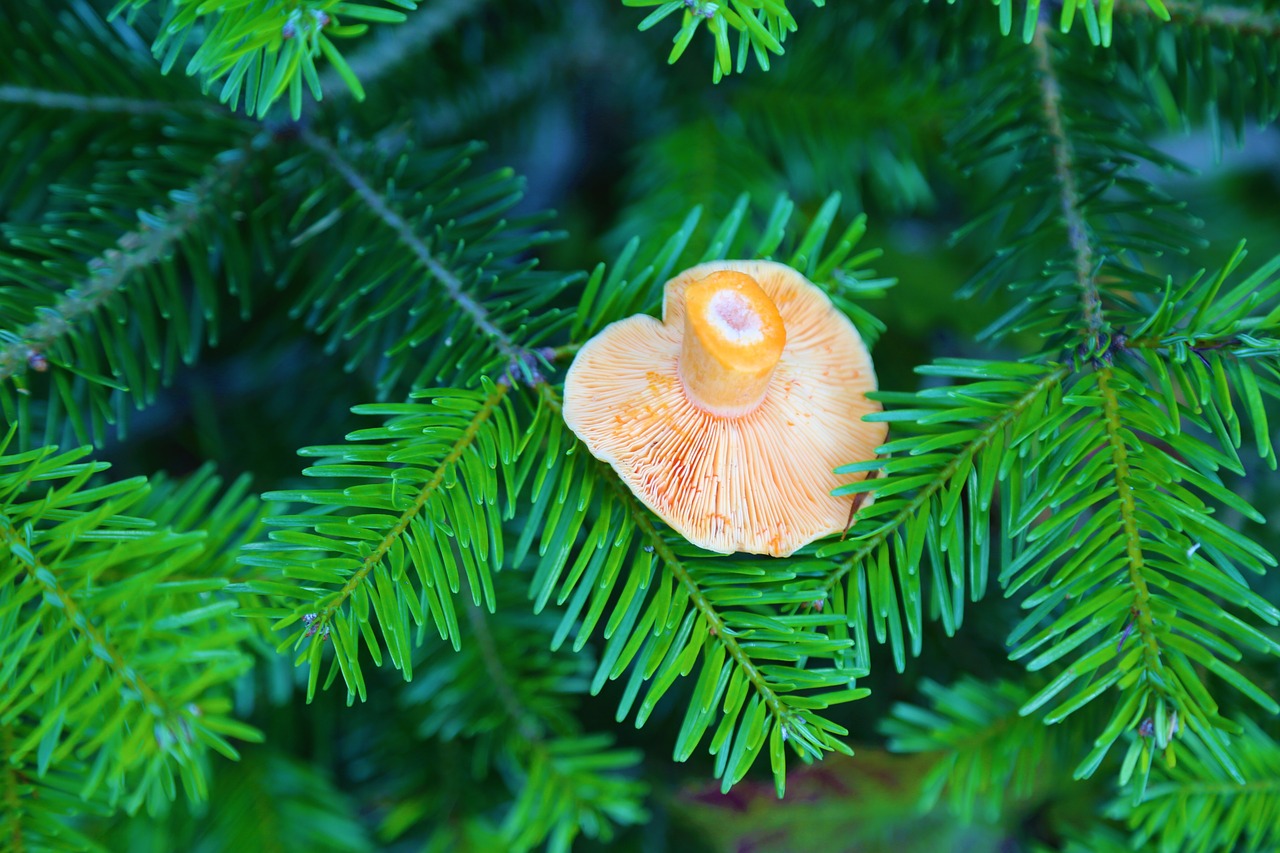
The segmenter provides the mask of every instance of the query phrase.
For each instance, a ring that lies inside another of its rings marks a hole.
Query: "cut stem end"
[[[777,306],[751,276],[737,271],[718,271],[688,286],[686,293],[685,331],[679,367],[687,395],[696,406],[710,413],[727,417],[742,416],[756,409],[763,400],[786,342],[785,328]]]

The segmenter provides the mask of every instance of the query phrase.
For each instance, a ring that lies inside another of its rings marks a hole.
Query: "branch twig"
[[[648,542],[656,557],[687,594],[690,603],[707,625],[708,631],[725,649],[728,656],[741,671],[770,714],[783,725],[790,725],[795,713],[772,687],[757,662],[738,640],[685,564],[659,532],[647,510],[607,463],[588,457],[598,468],[632,520],[639,535]],[[563,401],[552,387],[544,383],[538,386],[541,398],[562,417]]]
[[[1171,22],[1231,31],[1240,35],[1256,35],[1273,38],[1280,37],[1280,13],[1236,6],[1218,5],[1202,5],[1174,0],[1165,0],[1164,4],[1170,15]],[[1115,7],[1117,12],[1138,17],[1157,17],[1155,11],[1143,0],[1117,0]]]
[[[910,502],[874,533],[858,541],[859,548],[837,563],[825,574],[821,586],[817,588],[817,598],[824,599],[829,596],[834,586],[890,539],[892,533],[917,515],[930,499],[948,483],[961,465],[973,459],[1004,429],[1011,423],[1046,390],[1063,381],[1071,374],[1067,366],[1059,366],[1038,381],[999,415],[991,420],[976,437],[960,448],[929,484],[920,489]]]
[[[452,302],[469,317],[479,331],[492,340],[512,369],[528,372],[538,361],[537,355],[529,349],[519,346],[509,334],[493,322],[486,307],[468,293],[459,277],[433,254],[426,243],[400,214],[393,210],[385,196],[373,188],[347,159],[327,140],[305,128],[300,135],[303,142],[326,161],[379,219],[395,232],[401,244],[411,251],[425,270],[438,282]]]
[[[170,102],[156,100],[100,95],[86,95],[22,86],[0,84],[0,103],[54,110],[136,115],[147,115],[177,111],[191,111],[220,112],[215,105],[202,101]]]
[[[86,640],[97,659],[102,660],[117,679],[136,695],[142,709],[158,718],[169,716],[170,710],[169,703],[138,673],[137,668],[129,663],[103,627],[95,623],[82,608],[79,600],[59,583],[56,576],[45,563],[35,556],[28,538],[6,521],[0,524],[0,539],[6,546],[6,550],[17,559],[31,580],[54,605],[46,610],[60,612],[68,623]],[[21,553],[31,553],[30,559],[21,557]]]
[[[210,203],[240,170],[248,158],[248,151],[241,147],[215,159],[217,166],[161,216],[166,224],[159,228],[149,228],[145,224],[126,234],[118,241],[119,249],[110,249],[90,263],[91,273],[81,287],[68,289],[50,306],[40,309],[41,318],[4,336],[9,342],[0,348],[0,381],[25,373],[59,339],[69,334],[78,322],[100,307],[127,285],[132,274],[165,258],[176,244],[192,230],[212,207]]]
[[[1051,53],[1046,34],[1047,26],[1042,19],[1037,25],[1032,44],[1038,72],[1042,106],[1053,151],[1055,174],[1059,187],[1061,209],[1074,259],[1076,281],[1082,300],[1084,317],[1090,338],[1105,326],[1100,296],[1094,276],[1094,257],[1088,234],[1088,227],[1080,207],[1080,196],[1075,177],[1074,151],[1066,134],[1061,113],[1061,90],[1053,67]]]
[[[532,717],[518,697],[512,684],[512,679],[502,661],[487,623],[486,615],[481,607],[471,603],[465,608],[468,622],[474,633],[478,649],[491,683],[511,721],[516,727],[522,738],[531,743],[541,741],[542,736]]]
[[[310,621],[306,636],[324,637],[324,629],[332,622],[334,614],[351,598],[357,588],[364,584],[411,525],[438,491],[447,488],[446,483],[450,471],[461,459],[478,438],[482,429],[503,401],[509,389],[507,385],[497,384],[495,389],[484,402],[445,456],[440,461],[431,477],[419,490],[413,501],[400,515],[392,527],[384,533],[380,541],[363,559],[359,568],[353,572],[341,588],[325,597],[325,605]]]

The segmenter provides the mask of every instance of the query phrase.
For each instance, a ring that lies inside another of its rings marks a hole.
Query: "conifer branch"
[[[19,790],[22,785],[19,767],[7,759],[0,762],[0,784],[3,784],[3,806],[10,822],[10,850],[14,853],[23,853],[26,849],[21,818],[23,812],[19,798]],[[13,754],[15,749],[11,724],[0,723],[0,755],[9,756]]]
[[[365,87],[369,87],[414,55],[423,53],[442,34],[461,20],[480,11],[489,0],[442,0],[417,10],[401,25],[381,29],[378,35],[367,41],[346,60],[351,73]],[[323,103],[334,103],[352,94],[352,90],[337,70],[331,66],[320,76]]]
[[[481,608],[473,602],[466,606],[467,619],[475,638],[478,650],[485,669],[507,715],[516,726],[521,737],[532,744],[543,739],[532,721],[534,717],[528,713],[512,685],[512,680],[498,653],[494,638],[487,624],[486,616]]]
[[[436,468],[430,479],[422,486],[414,500],[400,515],[396,522],[386,533],[339,590],[330,597],[326,605],[312,620],[307,635],[323,638],[334,614],[349,600],[356,589],[366,582],[370,575],[382,562],[390,550],[404,534],[429,501],[445,484],[448,474],[477,439],[483,426],[487,423],[507,394],[510,385],[498,383]]]
[[[1232,5],[1204,5],[1174,0],[1164,0],[1164,6],[1168,11],[1171,23],[1226,30],[1241,35],[1255,35],[1267,38],[1280,37],[1280,13]],[[1115,7],[1117,11],[1136,16],[1154,16],[1154,12],[1144,0],[1117,0]]]
[[[942,467],[931,481],[917,492],[909,502],[873,534],[857,541],[859,546],[826,574],[821,585],[817,589],[819,599],[824,600],[830,594],[833,587],[886,543],[894,532],[907,523],[940,491],[948,484],[960,466],[969,466],[979,453],[1003,430],[1035,402],[1044,391],[1061,382],[1071,373],[1067,366],[1059,366],[1036,382],[984,427],[979,434],[968,442]]]
[[[25,373],[32,361],[59,340],[75,333],[76,324],[101,307],[128,284],[134,274],[166,258],[183,238],[187,237],[219,201],[223,192],[232,185],[249,158],[247,145],[226,152],[216,159],[216,167],[189,190],[174,194],[182,198],[161,215],[164,225],[154,229],[144,222],[118,240],[120,248],[108,250],[88,263],[91,272],[82,287],[66,290],[54,304],[42,310],[42,317],[9,335],[9,342],[0,348],[0,381]]]
[[[654,553],[688,594],[690,602],[708,626],[709,633],[724,647],[728,655],[744,674],[753,689],[776,719],[783,722],[790,718],[790,713],[778,695],[766,682],[755,662],[726,627],[725,622],[681,560],[654,525],[650,514],[608,464],[592,456],[591,458],[640,533]],[[553,388],[544,382],[537,386],[541,398],[561,417],[563,402]]]
[[[785,721],[790,715],[777,694],[764,680],[755,662],[746,652],[726,627],[723,619],[703,593],[701,588],[667,542],[658,532],[649,513],[606,464],[597,460],[598,464],[608,470],[609,482],[631,516],[636,527],[649,542],[657,557],[671,572],[673,576],[688,592],[690,601],[709,627],[709,631],[725,648],[728,655],[743,672],[749,682],[777,720]]]
[[[432,253],[430,249],[402,216],[393,210],[385,196],[374,189],[351,163],[344,158],[329,141],[305,129],[301,135],[303,142],[325,160],[379,219],[395,233],[400,243],[412,252],[422,266],[441,286],[449,298],[501,352],[510,366],[516,368],[536,363],[538,357],[526,348],[519,346],[510,335],[494,323],[487,308],[467,292],[460,278]]]
[[[196,101],[181,103],[147,99],[100,95],[84,95],[3,83],[0,87],[0,104],[33,107],[48,110],[61,110],[130,115],[153,115],[177,110],[214,113],[214,108],[206,102]]]
[[[55,575],[35,557],[28,542],[24,540],[8,521],[0,521],[0,540],[5,546],[4,550],[18,559],[33,582],[41,588],[46,596],[57,601],[57,607],[65,616],[66,621],[88,640],[97,658],[103,661],[117,678],[139,696],[144,707],[156,717],[168,716],[168,705],[161,697],[138,673],[136,669],[128,664],[119,650],[80,607],[76,599],[58,584]]]
[[[1028,800],[1056,783],[1065,744],[1073,737],[1072,725],[1046,726],[1041,715],[1023,715],[1019,710],[1030,694],[1029,685],[1007,681],[981,682],[967,675],[945,686],[926,678],[919,687],[928,705],[895,704],[880,728],[893,752],[932,754],[938,759],[925,776],[919,808],[931,810],[944,795],[952,811],[969,820],[981,814],[990,820],[1014,802]]]
[[[1204,795],[1227,798],[1246,796],[1253,794],[1264,794],[1280,798],[1280,777],[1272,777],[1264,779],[1253,779],[1242,784],[1231,781],[1181,781],[1177,783],[1161,783],[1159,794],[1167,797],[1172,793],[1185,797]]]
[[[1151,596],[1143,573],[1144,561],[1142,542],[1128,461],[1128,452],[1121,432],[1123,428],[1119,399],[1112,381],[1114,377],[1110,366],[1104,366],[1098,371],[1097,380],[1103,399],[1102,413],[1108,443],[1110,447],[1120,513],[1128,563],[1128,581],[1134,592],[1134,599],[1131,612],[1135,615],[1135,629],[1142,644],[1145,667],[1152,673],[1160,672],[1162,667],[1159,643],[1155,635],[1154,617],[1150,605]]]
[[[1235,778],[1224,772],[1218,762],[1195,745],[1181,755],[1175,767],[1157,767],[1146,793],[1140,800],[1116,799],[1111,815],[1123,821],[1133,832],[1126,849],[1275,850],[1280,834],[1280,754],[1275,739],[1251,718],[1239,719],[1240,731],[1232,737],[1232,749],[1240,764],[1241,775]]]
[[[1093,273],[1093,251],[1080,203],[1075,176],[1073,148],[1064,128],[1061,112],[1061,91],[1054,69],[1047,34],[1048,25],[1043,20],[1038,23],[1032,43],[1036,58],[1044,114],[1052,142],[1055,169],[1069,241],[1075,260],[1075,271],[1088,337],[1093,339],[1105,326],[1100,295]],[[1122,432],[1122,414],[1111,368],[1104,365],[1097,372],[1097,382],[1102,398],[1101,414],[1112,459],[1112,468],[1128,563],[1128,581],[1134,592],[1132,611],[1146,669],[1152,673],[1160,672],[1162,667],[1159,643],[1155,635],[1154,617],[1150,605],[1150,594],[1143,571],[1144,559],[1142,540],[1128,462],[1128,452]]]
[[[1052,146],[1056,180],[1059,186],[1060,204],[1070,247],[1073,253],[1076,282],[1082,298],[1085,323],[1091,337],[1104,327],[1100,295],[1094,277],[1094,260],[1075,175],[1075,159],[1073,149],[1064,127],[1061,108],[1062,98],[1060,86],[1053,66],[1051,51],[1047,38],[1048,24],[1043,19],[1037,23],[1032,43],[1038,76],[1043,114]]]

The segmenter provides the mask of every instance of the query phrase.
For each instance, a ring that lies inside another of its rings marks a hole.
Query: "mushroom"
[[[665,283],[663,321],[641,314],[612,323],[581,347],[566,376],[563,413],[567,424],[597,458],[609,463],[639,499],[691,543],[713,552],[788,555],[812,541],[847,528],[854,499],[830,495],[833,489],[858,477],[839,477],[832,472],[839,465],[873,458],[887,431],[885,423],[862,423],[861,416],[880,409],[864,395],[877,386],[869,353],[851,321],[834,307],[826,294],[795,270],[771,261],[719,261],[691,267]]]

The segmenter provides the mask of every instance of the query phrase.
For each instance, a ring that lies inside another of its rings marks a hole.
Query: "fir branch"
[[[512,685],[511,678],[499,655],[484,612],[479,606],[472,603],[466,607],[467,618],[486,672],[495,691],[509,718],[522,738],[531,743],[542,740],[542,736],[534,724],[534,718],[522,704]]]
[[[1060,204],[1069,242],[1074,258],[1075,278],[1083,303],[1086,336],[1096,335],[1105,325],[1100,297],[1094,278],[1094,262],[1088,227],[1082,212],[1075,174],[1075,156],[1063,123],[1061,90],[1057,79],[1047,35],[1049,25],[1041,19],[1037,24],[1032,44],[1037,68],[1043,114],[1052,146],[1056,180],[1059,188]]]
[[[0,761],[0,782],[3,786],[3,802],[9,823],[10,849],[14,853],[24,853],[26,848],[24,839],[25,835],[21,818],[23,814],[19,797],[21,784],[19,765],[9,760]],[[15,746],[11,725],[0,722],[0,755],[9,756],[14,753]]]
[[[1275,849],[1280,837],[1280,746],[1270,734],[1252,720],[1241,719],[1241,732],[1233,738],[1233,753],[1239,758],[1243,779],[1231,779],[1208,752],[1197,743],[1174,766],[1158,770],[1140,801],[1117,797],[1108,811],[1111,816],[1125,820],[1132,832],[1129,849],[1142,849],[1222,851]]]
[[[461,635],[454,601],[465,575],[473,602],[495,610],[493,576],[503,565],[502,511],[498,502],[499,473],[508,481],[508,497],[514,499],[511,469],[523,446],[511,410],[508,384],[484,381],[479,390],[437,389],[414,393],[432,401],[357,406],[355,413],[388,416],[383,425],[351,433],[346,444],[303,448],[299,454],[322,458],[303,472],[305,476],[340,482],[337,488],[307,488],[267,493],[268,500],[317,505],[320,510],[270,517],[270,541],[250,544],[240,562],[271,570],[251,587],[279,600],[261,613],[276,618],[275,629],[292,629],[279,647],[299,649],[298,664],[309,663],[308,700],[315,697],[327,638],[334,641],[329,681],[340,671],[351,695],[367,699],[361,645],[380,666],[383,648],[407,681],[412,679],[412,623],[421,628],[431,619],[442,639],[461,649]]]
[[[836,736],[847,732],[814,712],[867,695],[867,690],[852,686],[859,673],[847,668],[820,668],[814,662],[844,653],[850,641],[834,635],[839,615],[784,615],[784,609],[809,593],[787,587],[794,574],[770,567],[737,566],[738,572],[725,573],[721,562],[707,560],[705,568],[677,553],[679,542],[662,535],[649,512],[606,463],[586,453],[586,472],[564,465],[561,484],[540,490],[542,497],[559,494],[565,506],[576,503],[570,488],[602,492],[599,515],[558,600],[574,599],[565,620],[580,612],[589,590],[595,599],[583,630],[595,625],[606,602],[613,609],[606,647],[592,690],[630,668],[630,677],[618,714],[626,717],[644,682],[650,685],[636,716],[641,726],[676,679],[689,674],[701,659],[701,669],[676,747],[676,760],[686,760],[718,719],[711,745],[724,791],[739,782],[766,743],[779,797],[785,788],[785,743],[804,756],[817,759],[830,750],[850,751]],[[612,558],[603,583],[596,584],[601,564],[609,553],[621,559],[637,539],[640,544],[621,600],[608,597],[620,566]],[[540,565],[530,594],[545,602],[558,578],[568,549],[556,546],[562,552],[553,566]],[[555,389],[543,384],[537,387],[544,407],[559,420],[562,403]],[[575,530],[586,508],[580,498],[571,528]],[[814,691],[813,695],[795,696],[797,690]],[[743,584],[753,585],[751,594],[744,594]],[[741,612],[745,600],[755,606]]]
[[[398,24],[408,19],[404,12],[363,3],[348,3],[341,0],[311,0],[306,5],[278,0],[249,3],[240,0],[211,0],[197,4],[177,0],[169,3],[152,48],[166,72],[179,60],[193,31],[200,34],[200,44],[184,65],[188,74],[203,76],[206,89],[214,82],[225,78],[219,97],[236,109],[243,93],[247,113],[265,118],[272,104],[287,94],[293,119],[301,117],[304,85],[316,99],[323,95],[316,63],[323,55],[361,101],[364,91],[334,41],[363,35],[371,24]],[[153,0],[117,0],[111,17],[124,13],[129,21]],[[384,0],[400,10],[415,10],[416,0]]]
[[[65,110],[79,113],[90,112],[114,115],[153,115],[176,111],[197,111],[212,112],[213,108],[205,102],[195,101],[187,103],[96,94],[86,95],[4,83],[0,88],[0,104],[33,107],[46,110]]]
[[[791,710],[784,705],[779,696],[765,681],[756,663],[737,640],[733,631],[728,629],[724,620],[664,537],[658,532],[648,511],[605,463],[596,460],[598,469],[602,468],[620,502],[626,509],[637,529],[653,550],[658,560],[687,592],[691,603],[706,623],[708,632],[725,648],[728,655],[745,675],[753,690],[760,697],[774,717],[785,725],[791,720]]]
[[[392,208],[388,199],[373,188],[353,165],[344,158],[331,143],[308,129],[300,134],[303,142],[322,157],[343,179],[375,216],[394,232],[400,244],[412,252],[420,265],[431,275],[461,312],[468,316],[479,331],[489,338],[504,357],[510,372],[528,377],[538,361],[538,354],[517,344],[513,337],[494,323],[487,308],[467,291],[459,275],[434,255],[405,219]]]
[[[1144,100],[1169,101],[1162,111],[1168,124],[1177,131],[1201,126],[1208,130],[1215,161],[1223,160],[1225,131],[1229,129],[1237,144],[1244,142],[1248,125],[1266,128],[1280,115],[1280,100],[1276,98],[1274,45],[1280,37],[1280,9],[1251,8],[1224,4],[1201,4],[1176,0],[1167,5],[1172,25],[1148,18],[1121,1],[1116,8],[1130,13],[1129,36],[1118,46],[1125,70],[1144,82]]]
[[[1036,59],[1044,115],[1052,143],[1055,169],[1069,242],[1075,259],[1075,271],[1085,324],[1086,345],[1095,345],[1093,340],[1105,327],[1100,295],[1094,277],[1093,251],[1087,227],[1079,205],[1072,146],[1064,127],[1061,110],[1062,99],[1047,35],[1049,25],[1042,19],[1037,24],[1032,46]],[[1129,564],[1129,582],[1134,590],[1133,612],[1148,668],[1154,673],[1161,671],[1160,648],[1156,639],[1143,566],[1142,544],[1127,461],[1127,450],[1120,432],[1122,428],[1120,408],[1115,389],[1111,385],[1111,369],[1104,365],[1098,372],[1097,381],[1103,400],[1102,414],[1110,447]]]
[[[425,152],[413,134],[397,134],[369,144],[354,140],[341,149],[323,138],[286,166],[284,181],[305,201],[290,223],[293,247],[308,245],[313,251],[292,253],[290,262],[308,282],[292,312],[305,316],[307,327],[327,336],[327,350],[347,349],[346,370],[372,369],[381,398],[399,395],[402,387],[473,386],[484,377],[503,377],[502,381],[536,383],[543,366],[540,343],[554,340],[569,318],[559,297],[575,277],[540,269],[533,250],[562,236],[542,228],[546,214],[511,215],[523,195],[524,183],[507,168],[480,175],[467,174],[479,144]],[[376,173],[362,174],[354,164],[370,159],[380,166]],[[348,240],[331,240],[339,221]]]
[[[1240,569],[1260,574],[1275,558],[1218,521],[1201,494],[1261,522],[1261,517],[1217,479],[1222,454],[1176,426],[1177,404],[1166,412],[1150,386],[1168,386],[1167,380],[1152,382],[1111,362],[1081,375],[1062,401],[1055,437],[1023,468],[1023,503],[1005,536],[1018,535],[1018,551],[1001,576],[1009,594],[1032,587],[1022,606],[1031,611],[1010,633],[1011,656],[1034,671],[1055,666],[1070,654],[1072,662],[1021,708],[1028,715],[1058,697],[1045,721],[1058,722],[1118,687],[1110,718],[1075,774],[1089,777],[1121,737],[1128,737],[1129,751],[1120,780],[1127,784],[1138,765],[1137,788],[1143,788],[1151,762],[1133,763],[1153,749],[1172,751],[1173,738],[1199,737],[1234,777],[1239,775],[1223,734],[1232,728],[1202,682],[1210,672],[1272,714],[1280,705],[1230,664],[1242,659],[1237,643],[1267,654],[1280,653],[1280,644],[1229,611],[1242,606],[1273,626],[1280,620],[1276,607],[1248,589]],[[1156,744],[1136,736],[1154,715]],[[1180,417],[1199,424],[1201,418],[1187,410]],[[1137,646],[1125,643],[1136,630]],[[1118,642],[1112,632],[1124,623]]]
[[[1169,20],[1173,23],[1228,31],[1243,36],[1254,35],[1266,38],[1280,37],[1280,12],[1225,4],[1202,4],[1186,2],[1182,0],[1162,0],[1169,14]],[[1144,0],[1115,0],[1115,11],[1138,17],[1159,17]]]
[[[102,792],[96,793],[82,791],[92,770],[86,763],[73,759],[57,762],[42,770],[30,754],[22,756],[16,754],[20,743],[30,732],[20,717],[0,724],[0,796],[0,848],[7,853],[26,853],[33,850],[42,853],[106,853],[113,848],[103,844],[87,818],[101,818],[114,811],[115,807]]]
[[[519,699],[511,674],[502,660],[484,614],[477,605],[467,607],[469,623],[486,673],[511,725],[501,727],[507,753],[518,766],[519,778],[508,782],[515,797],[502,829],[511,849],[525,852],[551,838],[549,849],[568,849],[568,842],[579,833],[607,842],[614,833],[609,821],[621,825],[638,823],[646,816],[641,803],[648,786],[630,777],[640,760],[640,753],[632,749],[615,749],[610,735],[582,735],[572,723],[567,730],[546,734],[537,727],[541,717]]]
[[[1160,685],[1165,680],[1159,676],[1163,669],[1160,644],[1156,636],[1151,601],[1151,596],[1144,573],[1144,559],[1142,538],[1128,461],[1128,451],[1121,431],[1128,428],[1122,421],[1122,414],[1110,366],[1104,366],[1097,373],[1097,384],[1102,396],[1103,403],[1099,413],[1103,419],[1112,459],[1112,470],[1128,561],[1128,582],[1133,589],[1133,602],[1131,611],[1142,646],[1146,670],[1153,674],[1153,682]]]
[[[638,749],[613,749],[613,738],[607,735],[570,735],[534,745],[522,770],[527,775],[516,784],[516,798],[501,830],[508,850],[520,853],[531,850],[546,841],[546,850],[568,852],[578,833],[607,843],[614,835],[614,824],[627,825],[640,823],[648,816],[641,802],[648,785],[630,777],[641,757]]]
[[[1011,293],[1012,306],[981,333],[980,337],[1000,337],[1016,332],[1037,334],[1051,341],[1050,348],[1097,350],[1110,324],[1110,313],[1133,293],[1152,291],[1162,284],[1147,272],[1142,257],[1186,254],[1189,232],[1201,224],[1138,172],[1139,167],[1186,168],[1153,147],[1137,132],[1144,125],[1143,98],[1122,83],[1130,72],[1120,66],[1118,53],[1054,45],[1043,22],[1030,32],[1031,49],[1008,51],[981,72],[992,102],[977,106],[954,129],[950,155],[967,174],[983,169],[995,159],[1012,155],[1020,167],[996,179],[998,186],[982,213],[954,236],[991,228],[994,239],[986,262],[962,289],[960,295]],[[1038,82],[1034,88],[1011,82],[1029,74]],[[1041,115],[1044,129],[1028,125],[1026,115]],[[1044,176],[1028,184],[1023,173]]]
[[[67,288],[54,304],[42,310],[40,319],[6,335],[9,341],[0,347],[0,381],[24,374],[54,344],[77,333],[78,325],[131,283],[135,274],[169,257],[178,243],[194,232],[196,228],[222,201],[222,197],[234,184],[248,161],[250,141],[215,158],[216,165],[194,186],[173,195],[179,199],[158,217],[164,224],[154,229],[145,221],[118,241],[119,248],[110,249],[89,263],[90,274],[79,287]]]
[[[692,604],[706,624],[709,632],[721,644],[775,718],[785,723],[791,716],[791,711],[782,702],[778,694],[766,683],[755,662],[739,643],[722,618],[671,546],[655,527],[651,514],[607,464],[592,456],[591,459],[600,477],[608,483],[617,500],[647,543],[646,549],[652,549],[658,559],[686,591]],[[536,386],[539,396],[558,416],[562,416],[563,401],[552,387],[544,382]]]
[[[624,0],[626,6],[657,7],[637,27],[643,32],[675,13],[680,19],[680,27],[673,39],[674,44],[667,63],[678,61],[702,24],[715,41],[715,59],[713,65],[713,78],[717,83],[725,76],[744,70],[749,49],[762,70],[769,70],[769,54],[781,55],[786,34],[797,29],[796,21],[783,0],[775,3],[762,3],[751,0],[728,0],[722,3],[700,0]],[[733,56],[732,39],[737,45],[737,58]],[[813,0],[816,6],[825,5],[821,0]]]
[[[507,395],[509,385],[500,383],[495,385],[416,495],[408,507],[402,511],[392,526],[385,531],[371,552],[361,560],[360,564],[338,591],[326,599],[326,605],[316,613],[308,628],[308,636],[325,637],[335,613],[345,606],[358,588],[367,583],[371,573],[382,564],[388,553],[403,537],[428,504],[445,487],[446,479],[479,438],[481,430],[491,419]],[[273,493],[267,500],[288,496],[281,493]]]
[[[937,758],[921,784],[920,811],[931,811],[945,795],[949,809],[968,821],[980,818],[993,822],[1009,806],[1032,799],[1060,782],[1065,748],[1074,738],[1069,726],[1046,726],[1042,717],[1022,715],[1019,709],[1034,689],[1034,680],[1030,684],[1005,681],[981,682],[967,675],[946,686],[925,678],[919,689],[928,702],[928,708],[896,702],[880,728],[893,752],[930,754]]]
[[[889,542],[891,536],[905,526],[910,524],[935,495],[947,486],[960,468],[970,466],[983,450],[1046,392],[1062,383],[1070,374],[1070,368],[1061,364],[1046,374],[1003,408],[1001,412],[986,423],[977,435],[957,449],[937,471],[928,484],[916,491],[910,500],[886,522],[878,523],[876,533],[849,541],[854,550],[825,573],[821,584],[816,591],[819,599],[825,599],[837,585],[855,568],[861,565]],[[882,488],[889,483],[883,481],[877,485]]]
[[[115,677],[138,695],[149,712],[155,717],[166,718],[172,714],[171,706],[124,658],[118,647],[109,640],[105,632],[95,623],[91,613],[86,613],[79,605],[78,600],[59,584],[55,574],[35,556],[30,543],[16,531],[7,520],[0,519],[0,544],[4,551],[18,559],[32,582],[41,588],[47,601],[58,603],[54,605],[65,617],[66,622],[87,640],[95,656],[105,662]]]
[[[441,0],[418,10],[399,26],[382,30],[346,59],[350,72],[365,88],[381,81],[384,75],[393,72],[407,60],[426,51],[441,35],[446,33],[460,21],[481,11],[490,0]],[[322,103],[332,104],[355,93],[337,69],[331,67],[320,75],[320,88],[323,95]]]
[[[635,824],[644,818],[642,803],[647,786],[635,778],[641,754],[636,750],[614,748],[611,736],[583,735],[572,702],[585,691],[592,655],[546,648],[561,614],[553,612],[519,616],[490,617],[474,605],[469,608],[463,647],[459,652],[440,643],[423,645],[415,657],[415,680],[402,693],[398,711],[428,748],[448,743],[471,754],[478,763],[496,766],[507,791],[495,791],[480,770],[449,786],[448,793],[417,811],[417,820],[439,825],[495,813],[495,798],[502,803],[505,844],[493,844],[494,849],[526,850],[551,838],[550,849],[568,849],[558,842],[580,833],[607,842],[615,825]],[[518,600],[526,580],[513,572],[495,575],[495,595],[503,601]],[[394,733],[381,737],[382,748],[400,755],[404,750],[402,736]],[[384,826],[384,836],[398,837],[407,828],[402,820]],[[408,782],[413,797],[422,798],[421,783]],[[438,764],[427,759],[432,775],[441,772]]]
[[[223,594],[228,586],[222,549],[235,548],[257,506],[256,499],[244,500],[242,483],[212,506],[217,483],[206,470],[182,488],[169,491],[161,482],[156,496],[185,497],[195,519],[175,519],[163,528],[142,515],[126,516],[123,511],[148,512],[149,484],[142,478],[88,487],[89,480],[107,466],[83,460],[87,447],[60,454],[49,448],[3,456],[16,430],[0,446],[0,493],[4,519],[0,524],[0,596],[0,657],[10,662],[0,683],[0,710],[7,721],[31,722],[6,758],[14,764],[33,763],[45,785],[55,785],[48,773],[82,777],[75,787],[87,804],[99,788],[131,813],[180,779],[186,795],[199,801],[205,794],[208,750],[234,759],[238,754],[228,739],[258,740],[257,731],[231,718],[224,690],[252,666],[245,646],[252,632],[248,623],[231,615],[238,605]],[[83,759],[96,768],[89,776],[76,759]],[[175,508],[159,507],[160,518]]]

